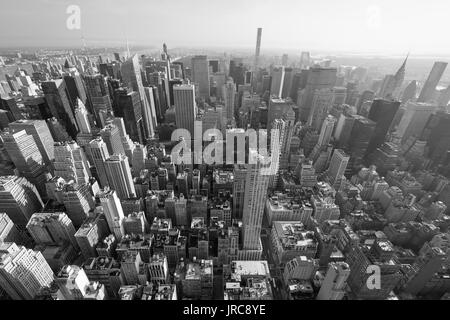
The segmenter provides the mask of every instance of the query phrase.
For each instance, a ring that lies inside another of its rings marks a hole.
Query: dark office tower
[[[450,148],[450,114],[445,112],[440,111],[432,115],[429,120],[424,130],[424,134],[422,139],[427,141],[428,153],[428,157],[433,161],[431,162],[435,165],[443,164],[446,159],[447,153]]]
[[[208,62],[206,55],[200,55],[192,57],[192,63],[192,80],[198,88],[199,96],[203,98],[208,99],[210,95],[210,86]]]
[[[169,91],[170,101],[174,102],[173,89],[173,88],[175,85],[179,85],[183,84],[183,81],[180,79],[173,79],[169,81]]]
[[[270,91],[272,79],[273,78],[269,75],[264,75],[262,78],[262,94],[263,94],[267,91],[271,92]]]
[[[293,77],[292,84],[289,97],[290,96],[295,103],[297,103],[298,95],[298,91],[305,88],[306,86],[309,70],[305,69],[304,69],[299,72],[295,73]]]
[[[186,84],[187,85],[178,85],[174,86],[174,92],[175,112],[176,122],[177,128],[182,128],[188,130],[191,134],[192,138],[194,134],[194,127],[195,119],[197,112],[197,108],[195,100],[195,86]]]
[[[158,72],[153,72],[151,67],[146,67],[147,78],[150,86],[156,87],[156,90],[154,90],[155,106],[156,115],[158,120],[162,121],[165,113],[168,108],[167,96],[171,97],[168,92],[166,96],[166,91],[164,79],[165,78],[164,73]],[[173,104],[173,99],[172,102]]]
[[[21,130],[21,131],[14,133],[5,132],[0,135],[3,141],[3,145],[13,163],[22,176],[26,178],[37,187],[41,195],[45,197],[45,187],[44,185],[47,179],[47,168],[37,145],[32,135],[27,134],[25,130]]]
[[[331,89],[335,86],[337,69],[335,68],[329,68],[313,67],[309,69],[307,81],[301,101],[297,102],[300,108],[300,119],[302,122],[306,122],[309,116],[310,111],[315,90],[328,88]]]
[[[447,66],[448,62],[439,62],[439,61],[434,63],[433,67],[422,89],[417,102],[428,102],[432,101],[435,94],[436,88]]]
[[[10,176],[0,176],[0,208],[1,212],[5,212],[17,227],[21,228],[25,228],[28,221],[33,214],[34,213],[40,211],[44,205],[42,200],[35,186],[24,177]]]
[[[112,111],[112,105],[109,92],[108,85],[103,75],[86,75],[84,79],[86,86],[88,96],[93,110],[92,110],[97,120],[99,126],[102,127],[106,124],[105,122],[104,115]]]
[[[123,118],[125,124],[126,130],[132,140],[138,142],[143,143],[145,135],[144,134],[143,122],[142,117],[141,100],[138,93],[136,91],[128,92],[126,88],[121,88],[116,90],[117,108],[114,112],[115,116]]]
[[[211,69],[212,73],[220,72],[219,71],[219,61],[215,59],[213,60],[209,60],[209,66]]]
[[[256,72],[258,69],[259,65],[259,61],[261,42],[262,32],[262,28],[258,28],[257,31],[257,37],[255,53],[253,69],[253,72]]]
[[[373,101],[368,117],[369,119],[376,123],[375,129],[366,152],[366,154],[370,154],[383,144],[385,140],[386,135],[399,108],[401,102],[389,100],[377,99]]]
[[[9,128],[13,133],[25,130],[28,135],[32,135],[41,154],[43,158],[46,165],[49,166],[51,165],[54,158],[54,141],[46,122],[43,120],[19,120],[9,124]]]
[[[120,54],[118,53],[114,53],[114,57],[117,62],[121,62]]]
[[[359,114],[362,104],[368,101],[373,101],[375,93],[373,91],[369,90],[366,90],[361,93],[361,94],[356,105],[356,109]]]
[[[0,109],[2,109],[10,112],[10,113],[14,119],[15,120],[23,119],[23,117],[21,114],[20,110],[17,105],[16,100],[12,97],[0,96]]]
[[[66,84],[71,102],[73,104],[75,104],[78,98],[85,104],[87,103],[87,96],[86,91],[84,87],[83,81],[79,72],[75,70],[71,70],[70,72],[66,73],[63,77],[64,81]]]
[[[369,143],[373,136],[376,127],[376,123],[362,116],[358,115],[354,115],[355,120],[350,134],[351,138],[349,141],[349,149],[352,162],[354,169],[361,165],[363,158],[366,153]]]
[[[289,96],[293,82],[294,72],[293,68],[287,67],[285,69],[285,74],[281,93],[282,98],[286,98],[289,97]]]
[[[403,92],[401,100],[402,103],[405,103],[410,100],[414,100],[416,98],[417,88],[417,82],[416,80],[412,80],[407,86]]]
[[[233,61],[234,63],[233,71],[231,71],[231,67],[232,63],[230,60],[230,75],[233,79],[236,85],[236,88],[238,88],[240,84],[241,85],[245,84],[245,74],[246,70],[243,64],[242,63],[236,64],[236,61]]]
[[[151,121],[150,116],[151,112],[149,104],[146,97],[144,87],[142,81],[140,67],[138,57],[139,56],[135,55],[122,64],[121,70],[123,82],[130,88],[137,92],[139,96],[141,103],[141,115],[145,134],[144,138],[146,139],[154,136],[154,131],[151,125]]]
[[[406,284],[404,288],[405,291],[412,294],[419,294],[424,288],[428,281],[430,281],[434,274],[440,270],[447,256],[445,252],[441,248],[437,247],[432,247],[428,245],[423,247],[420,251],[420,255],[417,260],[412,266],[416,272],[409,280]]]
[[[46,99],[51,112],[54,117],[61,121],[61,123],[65,128],[70,136],[75,140],[78,130],[77,124],[74,115],[74,107],[69,100],[66,86],[63,80],[57,79],[59,80],[46,81],[41,83],[42,89],[44,93]]]

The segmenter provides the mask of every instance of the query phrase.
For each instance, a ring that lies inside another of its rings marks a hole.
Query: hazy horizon
[[[450,54],[450,43],[443,41],[441,35],[447,28],[446,20],[450,7],[450,2],[443,0],[432,0],[427,2],[427,11],[423,10],[422,2],[375,0],[347,0],[343,2],[328,0],[303,1],[295,0],[230,0],[225,3],[217,0],[190,0],[180,1],[132,0],[125,2],[117,0],[16,0],[2,4],[0,27],[4,31],[0,36],[1,48],[40,47],[81,47],[83,37],[87,47],[124,46],[127,38],[131,46],[159,47],[165,41],[170,48],[231,48],[253,50],[256,40],[256,28],[263,27],[261,52],[277,50],[314,51],[403,55],[409,52],[416,55],[433,55],[445,57]],[[69,30],[65,23],[70,15],[66,11],[69,5],[78,5],[81,11],[81,29]]]

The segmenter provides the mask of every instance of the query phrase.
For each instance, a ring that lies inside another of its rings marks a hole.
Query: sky
[[[301,51],[360,52],[399,54],[405,53],[450,55],[450,42],[448,38],[450,6],[450,0],[234,0],[11,0],[2,2],[0,9],[0,47],[52,46],[56,47],[81,46],[83,36],[88,46],[125,45],[127,36],[131,45],[138,45],[160,47],[164,41],[169,47],[217,47],[254,48],[256,41],[256,28],[263,27],[261,49],[288,49]],[[76,5],[80,10],[79,20],[66,11],[70,5]],[[67,26],[68,18],[71,23],[72,29]],[[80,21],[79,29],[74,21]]]

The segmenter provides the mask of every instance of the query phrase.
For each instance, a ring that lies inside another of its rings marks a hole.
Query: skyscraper
[[[309,69],[308,74],[306,85],[303,93],[300,100],[298,98],[297,103],[300,109],[300,120],[306,122],[309,117],[310,112],[313,100],[315,90],[328,88],[331,89],[335,86],[337,69],[335,68],[329,68],[313,67]]]
[[[403,142],[407,140],[410,136],[420,137],[432,113],[436,111],[436,107],[434,105],[427,103],[422,103],[408,102],[405,107],[405,110],[397,127],[396,134]]]
[[[85,219],[89,216],[89,212],[95,207],[95,203],[90,191],[90,187],[89,183],[82,184],[78,184],[72,181],[55,190],[60,194],[63,201],[67,214],[72,221],[74,226],[78,228],[82,225]]]
[[[141,103],[141,112],[144,124],[145,134],[145,139],[153,137],[154,133],[152,125],[151,112],[149,102],[145,93],[145,90],[142,81],[141,71],[139,63],[138,55],[132,55],[134,56],[123,63],[121,68],[122,76],[124,82],[128,87],[134,91],[138,92]]]
[[[122,206],[120,201],[115,190],[110,190],[109,188],[105,188],[104,190],[97,194],[100,199],[107,222],[110,230],[114,235],[119,242],[125,234],[123,222],[124,218],[125,218]]]
[[[28,249],[22,246],[18,246],[14,243],[0,243],[0,287],[14,300],[32,300],[42,288],[50,287],[54,279],[53,272],[41,252]]]
[[[35,184],[42,196],[45,196],[45,191],[44,184],[47,179],[47,169],[43,160],[42,156],[32,135],[27,134],[25,130],[23,130],[12,134],[7,132],[2,133],[1,136],[3,140],[3,144],[11,159],[14,164],[19,171],[21,175],[28,179],[31,183]]]
[[[108,152],[111,154],[117,153],[118,154],[125,154],[125,151],[122,143],[120,131],[118,127],[114,124],[112,123],[108,123],[100,132],[100,134],[103,140],[106,144],[108,149]]]
[[[267,169],[267,165],[263,163],[261,159],[257,159],[255,164],[249,164],[247,170],[243,209],[243,250],[261,250],[261,241],[260,239],[262,222],[265,204],[266,193],[268,188],[270,175],[262,174],[261,170]],[[250,156],[254,156],[255,150],[250,150]]]
[[[37,212],[32,215],[26,227],[29,232],[37,244],[58,245],[62,242],[69,243],[76,249],[79,248],[75,238],[75,233],[76,231],[72,222],[65,212]]]
[[[448,62],[442,62],[439,61],[435,62],[431,71],[425,83],[424,84],[420,94],[416,102],[431,102],[434,97],[436,92],[436,88],[447,66]]]
[[[67,131],[70,136],[75,139],[78,131],[78,127],[74,115],[74,107],[70,101],[66,86],[64,81],[60,79],[49,81],[42,81],[41,86],[52,115],[60,121]]]
[[[71,142],[59,143],[55,143],[55,159],[53,163],[54,169],[54,175],[64,178],[67,181],[73,180],[77,183],[85,183],[89,182],[91,174],[87,160],[83,150],[76,142],[72,141]]]
[[[92,106],[93,112],[97,120],[99,126],[102,127],[105,125],[104,115],[112,111],[112,105],[110,97],[109,92],[108,86],[104,76],[99,74],[95,75],[88,75],[84,76],[84,79],[89,99]]]
[[[192,80],[198,88],[199,95],[201,98],[208,99],[210,95],[210,89],[209,70],[207,56],[205,55],[199,55],[192,57]]]
[[[367,149],[367,154],[368,154],[374,151],[384,143],[386,135],[399,108],[400,102],[396,101],[388,100],[377,99],[373,101],[368,117],[368,118],[376,123],[374,133],[372,138]]]
[[[307,124],[313,127],[316,131],[320,129],[325,118],[331,109],[333,105],[334,99],[334,94],[333,90],[326,88],[328,89],[320,89],[315,91],[313,97],[312,104]]]
[[[272,79],[270,93],[276,97],[281,99],[282,97],[282,92],[285,75],[285,69],[283,66],[281,67],[274,68],[271,74]]]
[[[49,166],[54,158],[54,146],[53,148],[54,141],[52,137],[51,133],[45,121],[43,120],[19,120],[9,124],[10,130],[14,133],[24,130],[28,135],[32,135],[46,165]]]
[[[223,87],[223,98],[224,96],[226,114],[227,122],[229,122],[233,119],[234,115],[235,96],[236,92],[236,87],[232,79],[230,78],[229,78],[226,83]]]
[[[197,108],[195,100],[195,89],[194,85],[174,85],[174,93],[175,115],[177,128],[183,128],[187,130],[191,133],[192,137],[194,133],[194,123],[196,116],[197,112]]]
[[[257,37],[255,53],[253,71],[255,75],[258,70],[259,65],[259,61],[261,42],[262,32],[262,28],[258,28],[257,31]]]
[[[89,144],[89,151],[93,160],[96,171],[97,176],[101,186],[104,187],[109,185],[105,162],[109,158],[109,154],[107,146],[103,139],[99,137],[93,140]]]
[[[25,228],[26,225],[32,214],[41,210],[43,206],[42,200],[35,186],[23,177],[9,176],[0,176],[0,212],[5,212],[18,227]]]
[[[346,155],[344,151],[340,149],[335,149],[333,153],[327,173],[327,175],[329,178],[332,185],[339,185],[346,170],[350,157]]]
[[[114,154],[105,161],[106,173],[108,177],[109,186],[117,192],[117,196],[121,199],[125,199],[132,198],[136,197],[135,189],[128,160],[126,156],[122,154]]]
[[[130,92],[123,88],[121,88],[116,90],[117,107],[114,111],[115,116],[120,117],[124,119],[126,129],[132,140],[138,142],[143,143],[145,135],[142,120],[141,101],[138,92],[134,91]]]

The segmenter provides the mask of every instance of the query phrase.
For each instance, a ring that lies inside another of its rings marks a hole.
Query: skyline
[[[125,45],[127,37],[131,46],[157,47],[164,42],[173,48],[178,47],[206,48],[225,47],[240,49],[253,49],[256,38],[255,28],[263,27],[261,51],[277,49],[283,50],[399,54],[410,52],[419,55],[423,54],[442,55],[450,54],[450,44],[439,41],[439,30],[445,30],[446,13],[450,8],[450,4],[443,0],[435,0],[433,6],[429,6],[425,15],[420,4],[402,0],[391,3],[385,0],[371,1],[348,0],[344,3],[327,0],[320,0],[310,3],[288,0],[282,2],[249,0],[242,3],[232,0],[225,6],[218,1],[153,1],[133,0],[134,11],[120,1],[52,0],[20,0],[3,4],[0,22],[0,28],[9,31],[0,35],[1,47],[72,47],[81,46],[83,37],[88,47],[119,45]],[[70,30],[65,26],[69,15],[65,12],[69,5],[78,5],[81,11],[80,29]],[[282,26],[278,21],[275,16],[284,16]],[[179,24],[180,28],[170,27]]]

